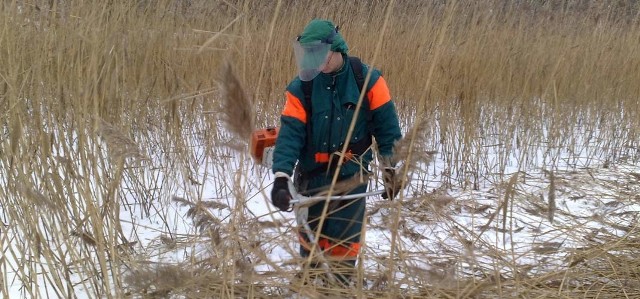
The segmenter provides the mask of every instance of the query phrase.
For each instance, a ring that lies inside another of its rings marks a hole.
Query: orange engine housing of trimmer
[[[274,146],[279,132],[279,128],[278,127],[274,128],[270,128],[262,129],[257,130],[252,133],[251,142],[250,148],[252,156],[258,163],[263,164],[265,149]]]

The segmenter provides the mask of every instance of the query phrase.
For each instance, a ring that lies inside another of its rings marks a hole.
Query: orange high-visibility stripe
[[[286,91],[286,102],[282,114],[284,116],[294,117],[295,118],[306,124],[307,118],[306,111],[299,98],[298,98],[288,91]]]
[[[334,258],[353,258],[358,256],[361,247],[360,243],[348,243],[347,242],[348,246],[342,245],[334,245],[329,239],[325,238],[319,238],[318,245],[323,252]],[[307,250],[310,251],[311,249],[311,244],[308,243],[302,234],[299,231],[298,236],[300,244]]]
[[[347,257],[351,258],[355,257],[359,254],[360,244],[358,243],[350,243],[349,246],[339,245],[335,245],[330,249],[329,254],[330,256],[337,257]]]
[[[360,247],[360,243],[351,243],[347,246],[340,244],[335,245],[329,240],[325,238],[321,238],[318,243],[319,247],[330,256],[336,258],[343,258],[348,257],[350,258],[357,257]]]
[[[316,153],[315,156],[315,162],[318,163],[328,163],[330,162],[332,158],[330,154],[328,153]],[[345,162],[350,160],[353,158],[353,154],[350,150],[346,152],[344,156],[344,160]],[[340,154],[336,153],[334,154],[338,155]]]
[[[315,156],[315,162],[318,163],[327,163],[330,161],[330,157],[329,153],[316,153]]]
[[[391,100],[390,92],[386,83],[385,79],[381,76],[380,76],[374,85],[367,94],[369,100],[369,104],[370,110],[374,110],[380,107],[385,104]]]

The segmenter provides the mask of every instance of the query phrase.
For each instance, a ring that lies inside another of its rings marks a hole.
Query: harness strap
[[[368,98],[366,92],[368,91],[363,90],[365,79],[362,66],[362,62],[359,58],[354,56],[355,57],[350,57],[350,62],[358,88],[360,93],[365,92],[365,97],[364,95],[363,101],[365,101],[362,106],[363,107],[367,106],[365,107],[369,107],[368,102],[369,104]],[[373,118],[372,114],[369,109],[366,109],[367,124],[367,128],[369,133],[369,135],[373,135],[373,131],[372,124]]]
[[[311,141],[312,129],[311,125],[312,109],[312,103],[311,101],[313,85],[313,81],[302,81],[302,90],[304,95],[306,115],[307,115],[306,132],[306,146],[310,147]]]
[[[355,79],[360,92],[362,92],[365,80],[362,67],[362,63],[360,59],[358,57],[352,56],[354,57],[349,57],[351,66],[352,67]]]

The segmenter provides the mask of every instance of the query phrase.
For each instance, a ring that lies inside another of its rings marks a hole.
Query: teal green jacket
[[[311,116],[307,114],[306,105],[301,80],[297,77],[289,84],[285,92],[286,102],[281,117],[280,131],[275,146],[272,171],[291,174],[297,161],[302,172],[309,172],[325,165],[331,154],[342,150],[355,110],[360,94],[355,77],[347,56],[343,55],[345,62],[341,70],[331,74],[320,73],[313,81]],[[354,144],[373,135],[378,146],[379,154],[386,158],[392,156],[394,142],[402,137],[396,109],[385,81],[378,70],[374,69],[366,89],[367,93],[360,111],[350,143]],[[368,171],[368,166],[373,157],[370,149],[364,154],[355,156],[349,161],[342,165],[340,177],[349,177],[361,171]],[[312,135],[308,140],[306,125],[311,121]],[[363,63],[363,74],[366,78],[369,67]]]

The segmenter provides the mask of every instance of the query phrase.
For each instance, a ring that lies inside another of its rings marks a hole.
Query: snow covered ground
[[[429,283],[452,284],[461,277],[476,278],[497,277],[504,278],[525,277],[564,269],[580,261],[580,250],[599,240],[603,241],[637,232],[638,216],[640,212],[640,164],[630,158],[591,164],[584,168],[579,158],[567,153],[558,155],[558,161],[572,161],[571,165],[559,163],[554,165],[552,173],[542,169],[547,167],[523,167],[514,162],[505,172],[483,178],[475,191],[472,185],[459,186],[450,184],[444,155],[438,154],[431,163],[421,168],[422,172],[413,174],[414,179],[402,198],[392,202],[378,198],[368,199],[366,242],[361,259],[370,288],[387,279],[383,273],[393,273],[393,283],[409,289]],[[248,244],[256,244],[247,254],[247,261],[258,275],[262,274],[265,283],[274,279],[274,273],[285,270],[295,274],[297,249],[294,214],[277,212],[269,203],[270,183],[273,179],[268,170],[254,164],[246,154],[230,150],[213,161],[206,158],[201,147],[193,150],[195,174],[179,183],[161,182],[164,177],[175,177],[176,173],[168,174],[165,168],[148,167],[133,181],[125,178],[122,197],[131,199],[128,205],[121,205],[120,216],[122,227],[137,259],[160,264],[178,264],[215,255],[208,240],[217,238],[209,234],[212,229],[203,230],[203,218],[193,217],[194,205],[205,208],[212,220],[225,229],[220,231],[216,242],[224,242],[230,227]],[[136,195],[133,186],[140,187],[162,185],[151,205],[143,206],[133,199]],[[10,298],[28,297],[21,291],[22,283],[15,278],[17,268],[7,269],[3,278],[11,283]],[[78,282],[73,292],[80,298],[91,298],[91,288],[79,283],[82,279],[81,274],[71,274],[72,281]],[[393,272],[387,268],[391,258],[397,259]],[[44,283],[47,274],[42,272],[36,281]],[[154,163],[168,163],[158,156]],[[373,181],[372,190],[381,186]],[[45,290],[41,290],[42,297],[49,297]],[[398,227],[398,231],[391,231],[390,227]],[[594,155],[586,154],[592,161]]]
[[[396,241],[395,255],[404,257],[398,264],[395,279],[408,287],[419,286],[425,283],[453,283],[458,277],[472,277],[534,275],[564,268],[577,259],[579,248],[588,246],[589,240],[622,236],[634,230],[640,210],[640,166],[622,161],[610,165],[554,172],[554,195],[550,195],[550,175],[543,170],[531,170],[519,172],[509,187],[508,182],[516,173],[506,173],[507,182],[488,184],[480,190],[445,189],[440,171],[445,163],[436,159],[430,182],[420,182],[420,187],[413,186],[407,189],[405,198],[393,202],[371,197],[368,202],[368,223],[363,259],[367,279],[373,283],[380,280],[390,254],[393,222],[398,210],[399,230]],[[240,179],[229,177],[229,186],[241,185],[246,207],[246,218],[258,229],[245,235],[258,244],[269,260],[256,262],[254,266],[258,273],[273,273],[277,270],[288,269],[295,274],[297,245],[294,229],[296,224],[292,213],[280,213],[270,206],[268,198],[270,177],[268,171],[234,161],[235,166],[248,168],[237,172],[249,175]],[[212,209],[213,214],[223,221],[232,221],[234,200],[218,200],[226,197],[210,189],[204,189],[203,196],[204,200],[224,203]],[[156,249],[150,255],[162,261],[171,262],[186,258],[195,252],[191,249],[169,250],[162,246],[141,246],[143,250]],[[186,213],[176,202],[169,205],[175,219],[175,233],[194,234],[192,221],[180,216]],[[145,234],[148,238],[140,244],[157,244],[163,233],[158,232]],[[555,207],[550,208],[549,196],[555,196]],[[209,254],[206,248],[199,248],[201,254]],[[550,209],[554,215],[550,222]]]

